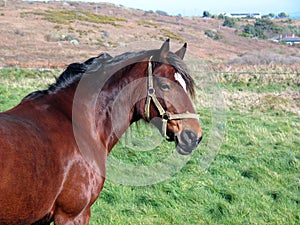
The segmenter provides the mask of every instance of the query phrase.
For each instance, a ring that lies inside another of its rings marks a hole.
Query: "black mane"
[[[55,93],[59,90],[65,88],[76,81],[80,79],[82,76],[87,70],[90,65],[94,63],[97,64],[101,64],[113,57],[106,53],[103,53],[96,57],[93,57],[89,59],[82,63],[73,63],[69,65],[66,69],[60,76],[56,78],[56,82],[50,85],[49,86],[47,90],[39,90],[31,93],[24,98],[25,99],[33,99],[39,97],[43,95]]]
[[[103,53],[96,57],[91,58],[87,60],[83,63],[74,63],[70,64],[64,72],[57,78],[55,83],[49,86],[48,90],[47,90],[49,94],[54,93],[61,89],[62,89],[79,80],[86,71],[87,71],[88,67],[94,63],[97,64],[102,64],[113,57],[106,53]]]
[[[70,64],[62,74],[57,78],[54,84],[49,85],[48,89],[44,90],[39,90],[31,93],[23,99],[34,99],[42,96],[47,94],[51,94],[55,93],[60,90],[67,87],[73,83],[81,79],[84,73],[94,72],[98,72],[101,70],[116,72],[126,66],[133,64],[137,62],[142,62],[146,57],[154,56],[153,58],[154,64],[159,63],[159,55],[160,51],[158,50],[153,50],[134,52],[128,52],[115,57],[113,57],[106,53],[100,54],[99,56],[91,58],[82,63],[74,63]],[[176,71],[181,74],[187,85],[187,90],[193,97],[194,93],[194,82],[191,76],[190,76],[187,68],[183,61],[175,54],[169,51],[167,58],[168,63],[174,67]]]
[[[112,71],[116,72],[124,67],[135,63],[144,61],[148,57],[153,56],[153,66],[157,65],[161,63],[160,56],[160,49],[155,49],[157,50],[153,50],[134,52],[127,52],[110,59],[110,60],[106,61],[104,65],[95,63],[88,68],[87,72],[98,72],[102,70],[106,70],[112,72]],[[194,97],[195,91],[195,84],[193,79],[189,73],[189,71],[186,65],[181,58],[176,55],[175,53],[169,52],[167,56],[167,62],[175,68],[176,72],[180,73],[185,81],[187,86],[187,90],[193,98]]]

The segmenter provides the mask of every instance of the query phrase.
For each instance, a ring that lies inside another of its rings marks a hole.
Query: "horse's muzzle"
[[[195,132],[191,130],[183,130],[180,134],[176,135],[175,136],[176,149],[179,154],[186,155],[190,154],[194,149],[198,146],[202,139],[202,136],[198,137],[197,136]]]

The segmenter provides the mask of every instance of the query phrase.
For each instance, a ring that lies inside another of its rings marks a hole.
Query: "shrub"
[[[168,13],[164,11],[160,10],[156,10],[155,12],[160,15],[164,16],[168,16]]]
[[[260,38],[265,39],[266,37],[263,32],[261,28],[260,27],[256,27],[250,24],[248,24],[243,27],[243,32],[241,36],[250,37],[256,37]]]
[[[300,30],[297,26],[289,25],[286,27],[286,30],[293,34],[297,35],[295,36],[300,36]]]
[[[274,23],[271,19],[267,18],[264,18],[260,19],[256,19],[255,23],[254,24],[255,28],[258,28],[264,31],[270,31],[277,34],[281,32],[283,30],[282,27],[281,27]]]
[[[268,34],[271,36],[273,36],[275,34],[283,33],[282,32],[285,28],[280,26],[274,23],[270,18],[266,17],[263,18],[259,19],[256,19],[254,25],[250,24],[243,26],[243,30],[241,36],[248,37],[255,37],[263,39],[265,39],[267,38],[266,34]]]
[[[290,16],[286,13],[284,12],[283,12],[282,12],[278,14],[278,17],[281,18],[286,18]]]
[[[204,11],[203,14],[204,19],[206,17],[211,17],[212,16],[210,12],[208,11]]]
[[[270,13],[268,14],[269,18],[274,18],[275,16],[275,14],[274,13]]]
[[[164,36],[168,37],[168,38],[177,40],[181,42],[185,42],[184,41],[181,36],[174,33],[167,29],[164,28],[160,30],[163,32]]]
[[[233,18],[229,17],[225,17],[225,19],[223,25],[223,26],[232,27],[230,28],[235,27],[236,29],[237,25],[236,20]]]
[[[214,33],[210,30],[205,30],[205,35],[211,38],[215,37],[214,36]]]
[[[136,22],[138,23],[137,24],[141,26],[148,27],[152,27],[156,28],[160,26],[159,24],[148,21],[140,20]]]
[[[217,18],[220,19],[224,19],[224,15],[223,14],[219,14]]]
[[[222,35],[219,34],[219,33],[211,31],[212,30],[205,30],[205,32],[204,32],[206,36],[209,36],[207,37],[211,38],[215,40],[219,40],[223,38]]]
[[[109,24],[115,26],[121,26],[115,22],[119,21],[126,22],[128,21],[124,19],[111,16],[102,15],[96,14],[83,10],[47,10],[43,12],[31,12],[35,15],[40,15],[44,17],[44,19],[54,23],[60,24],[64,24],[68,25],[73,22],[77,20],[78,21],[86,21],[94,23],[105,24]],[[29,15],[29,12],[25,13]]]

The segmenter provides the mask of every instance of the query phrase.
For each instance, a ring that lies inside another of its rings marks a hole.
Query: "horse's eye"
[[[166,91],[170,90],[170,86],[168,84],[164,83],[163,82],[160,86],[162,90]]]

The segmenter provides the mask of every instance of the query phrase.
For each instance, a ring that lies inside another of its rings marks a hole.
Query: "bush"
[[[296,26],[290,25],[286,27],[286,30],[292,34],[295,34],[296,36],[300,36],[300,29]]]
[[[164,11],[160,10],[156,10],[155,12],[160,15],[164,16],[168,16],[168,13]]]
[[[223,38],[219,33],[211,31],[212,30],[205,30],[205,32],[204,32],[206,36],[209,36],[207,37],[211,38],[215,40],[219,40]]]
[[[236,29],[237,25],[236,20],[233,18],[229,17],[225,17],[225,19],[223,25],[224,26],[231,27],[231,28],[235,27]]]
[[[211,38],[215,37],[214,36],[214,33],[210,30],[205,30],[205,35]]]
[[[39,12],[28,12],[24,13],[24,15],[32,13],[32,14],[36,15],[43,16],[45,20],[58,24],[64,24],[68,25],[76,21],[80,21],[96,23],[101,24],[109,24],[115,26],[122,26],[116,22],[122,21],[123,22],[127,22],[127,20],[122,18],[117,18],[117,17],[95,14],[85,10],[45,10],[47,11]]]
[[[180,41],[180,42],[184,42],[183,38],[179,35],[174,33],[167,29],[163,28],[160,30],[162,31],[164,36],[169,38],[172,39]]]
[[[255,28],[261,29],[263,31],[270,31],[277,34],[281,32],[282,30],[282,28],[273,22],[271,19],[267,18],[263,18],[261,19],[256,19],[255,23],[254,24]]]
[[[290,16],[286,13],[284,12],[283,12],[282,12],[278,14],[278,17],[281,18],[286,18]]]
[[[273,22],[270,18],[264,17],[265,18],[257,19],[256,18],[254,25],[248,24],[244,26],[243,25],[243,30],[241,36],[248,37],[254,37],[262,39],[266,39],[267,38],[266,33],[267,32],[272,35],[277,34],[281,34],[284,29],[285,28],[281,27]]]
[[[242,36],[249,37],[253,37],[251,38],[255,37],[265,39],[266,37],[263,32],[261,28],[260,27],[256,27],[250,24],[248,24],[243,27],[243,31]]]
[[[218,19],[224,19],[224,15],[223,14],[219,14],[218,17]]]
[[[275,14],[274,13],[270,13],[268,14],[269,18],[274,18],[275,16]]]
[[[212,16],[210,12],[208,11],[204,11],[203,13],[203,17],[206,18],[207,17],[211,17]]]

